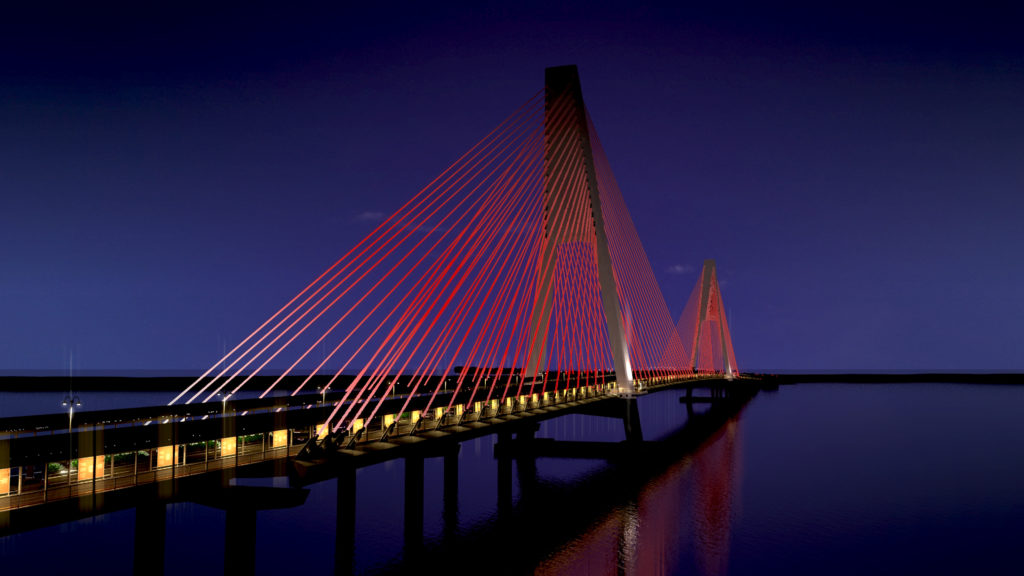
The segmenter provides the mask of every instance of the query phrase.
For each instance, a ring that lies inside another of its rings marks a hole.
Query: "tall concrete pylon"
[[[618,389],[621,394],[630,395],[635,392],[627,340],[625,336],[614,272],[608,247],[600,196],[585,108],[578,73],[576,66],[563,66],[545,69],[545,87],[544,222],[544,240],[538,262],[537,294],[530,325],[534,340],[525,367],[527,377],[544,373],[547,367],[547,337],[554,301],[551,288],[554,279],[559,246],[563,243],[581,239],[570,225],[568,211],[558,209],[579,189],[571,186],[565,174],[571,167],[582,162],[585,178],[583,184],[589,197],[590,211],[596,239],[596,254],[599,285]]]
[[[701,350],[701,346],[705,344],[711,345],[711,337],[719,340],[723,366],[723,372],[727,379],[733,379],[736,370],[734,354],[723,307],[720,290],[718,286],[715,261],[707,258],[704,262],[700,280],[700,288],[696,322],[693,330],[691,350],[691,368],[696,372],[698,368],[698,359],[701,353],[710,353],[710,350]]]

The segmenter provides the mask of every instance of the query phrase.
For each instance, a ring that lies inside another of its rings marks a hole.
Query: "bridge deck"
[[[504,406],[495,414],[485,411],[444,414],[439,420],[424,419],[419,423],[402,422],[388,430],[381,425],[358,436],[345,436],[342,447],[317,459],[303,461],[295,459],[313,433],[320,414],[310,418],[307,411],[298,411],[300,418],[289,417],[271,421],[265,433],[239,437],[236,453],[225,455],[212,448],[213,442],[153,444],[150,449],[129,452],[133,457],[130,463],[121,462],[103,469],[97,477],[78,481],[76,471],[39,474],[30,466],[23,466],[10,476],[10,493],[0,496],[0,534],[56,523],[97,513],[136,505],[139,497],[146,499],[174,500],[183,498],[178,486],[186,480],[221,479],[244,473],[244,469],[251,466],[293,461],[298,483],[304,484],[335,475],[338,465],[360,467],[415,454],[443,453],[447,449],[471,438],[525,428],[544,420],[576,412],[596,413],[619,397],[591,387],[581,388],[576,398],[569,396],[531,399],[521,405]],[[650,387],[651,391],[685,387],[716,388],[725,384],[720,380],[702,378],[667,381]],[[233,427],[236,432],[249,432],[260,427],[242,423],[245,418],[257,418],[259,414],[235,415]],[[180,457],[161,465],[155,458],[161,447],[173,447]],[[272,431],[283,424],[288,432],[286,445],[272,446]],[[41,437],[14,437],[8,440],[7,457],[13,459],[11,449],[20,442]],[[179,430],[156,438],[193,440],[191,436]],[[69,437],[95,435],[96,431],[84,430],[60,439],[67,447]],[[108,495],[122,491],[135,493],[141,496],[111,499]],[[186,422],[168,422],[157,427],[184,427]],[[37,508],[45,518],[26,520]],[[215,438],[221,438],[222,423],[212,429]],[[62,510],[56,515],[44,513],[46,509]],[[44,469],[52,469],[50,460],[43,463]]]

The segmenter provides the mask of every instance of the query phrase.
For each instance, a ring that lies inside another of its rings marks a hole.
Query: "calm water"
[[[358,470],[354,567],[358,573],[403,573],[411,570],[409,557],[418,568],[469,565],[481,572],[534,572],[544,574],[1021,574],[1024,566],[1017,553],[1024,530],[1024,387],[948,385],[854,385],[809,384],[758,395],[743,411],[697,451],[644,480],[642,489],[624,489],[631,471],[615,469],[601,461],[540,459],[534,470],[512,466],[512,508],[499,511],[494,436],[465,442],[459,455],[457,522],[446,525],[443,508],[443,464],[440,458],[425,460],[423,550],[411,553],[403,535],[404,462],[394,461]],[[56,550],[82,573],[127,574],[132,572],[135,511],[131,510],[0,539],[3,573],[30,573]],[[258,512],[256,538],[256,573],[279,575],[294,572],[330,574],[335,570],[338,481],[314,484],[303,507]],[[165,568],[168,574],[224,574],[225,512],[193,503],[168,505]],[[619,421],[576,415],[545,422],[537,436],[571,440],[620,440],[625,436]],[[640,399],[645,439],[664,437],[686,421],[686,409],[677,402],[678,392],[665,392]],[[285,486],[286,478],[246,480],[250,485]]]

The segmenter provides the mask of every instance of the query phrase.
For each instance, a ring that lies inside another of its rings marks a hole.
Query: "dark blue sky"
[[[1024,244],[1024,18],[1020,9],[906,10],[860,3],[849,9],[814,5],[775,10],[732,4],[711,8],[540,2],[503,5],[445,3],[210,7],[176,3],[138,3],[102,12],[52,5],[0,18],[0,371],[60,369],[71,349],[84,370],[204,369],[371,229],[375,215],[392,211],[543,85],[543,67],[575,62],[580,68],[585,98],[673,315],[680,313],[704,258],[717,259],[739,364],[746,369],[1024,369],[1024,270],[1019,253]]]

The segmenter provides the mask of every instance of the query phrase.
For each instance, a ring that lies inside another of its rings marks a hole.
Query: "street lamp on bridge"
[[[222,392],[217,394],[222,397],[222,417],[226,417],[226,404],[228,400],[233,394],[230,392]]]
[[[69,393],[63,398],[61,406],[68,408],[69,419],[68,432],[69,447],[67,471],[68,477],[68,482],[70,483],[72,463],[73,441],[72,433],[73,427],[73,413],[76,406],[81,407],[82,403],[79,396],[75,394],[69,389]],[[44,470],[44,474],[48,473]]]

